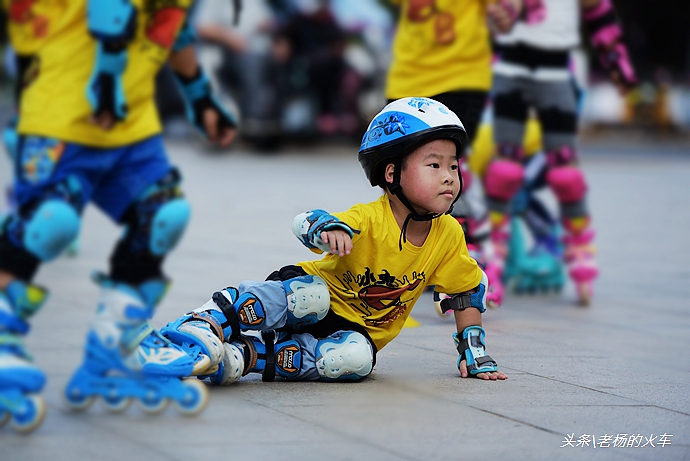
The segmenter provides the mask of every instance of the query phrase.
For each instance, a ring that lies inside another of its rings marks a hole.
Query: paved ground
[[[59,260],[41,269],[36,282],[51,287],[51,298],[35,322],[28,344],[50,379],[44,394],[49,412],[44,425],[28,437],[18,436],[6,428],[0,429],[0,458],[4,461],[44,459],[57,460],[295,460],[319,460],[592,459],[673,460],[690,459],[690,314],[690,269],[687,230],[690,225],[690,149],[616,145],[585,149],[583,163],[591,185],[591,201],[598,233],[599,259],[602,269],[595,300],[589,308],[574,307],[572,288],[559,295],[509,297],[504,307],[484,314],[490,353],[510,377],[503,383],[460,379],[455,366],[456,355],[451,338],[453,323],[436,315],[429,298],[419,303],[412,313],[422,326],[407,329],[379,354],[378,364],[370,379],[354,384],[263,382],[248,378],[231,388],[211,389],[211,405],[201,416],[187,420],[171,409],[157,417],[146,417],[136,406],[119,415],[109,415],[97,404],[84,414],[69,413],[61,403],[60,391],[81,359],[83,337],[96,303],[97,288],[88,281],[90,271],[103,268],[118,230],[93,208],[86,211],[79,256]],[[185,189],[195,211],[187,234],[165,267],[175,282],[154,320],[157,326],[206,301],[213,291],[244,279],[260,279],[282,265],[311,257],[290,233],[291,217],[308,208],[343,210],[354,202],[374,200],[378,193],[368,186],[352,149],[311,148],[306,152],[262,157],[238,150],[226,156],[205,152],[196,145],[169,145],[171,156],[185,174]],[[4,155],[0,156],[0,185],[8,182],[8,165]],[[607,437],[618,437],[633,447],[604,447]],[[577,446],[587,435],[596,437],[597,445]],[[665,433],[671,445],[659,445]],[[564,446],[570,434],[576,446]]]

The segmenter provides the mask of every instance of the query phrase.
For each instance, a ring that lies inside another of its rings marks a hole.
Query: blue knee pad
[[[50,199],[43,202],[35,211],[29,220],[24,223],[23,245],[25,249],[43,261],[49,261],[57,257],[78,235],[80,224],[80,217],[75,208],[62,200],[56,199]]]
[[[282,282],[287,295],[287,324],[294,328],[300,328],[307,325],[313,324],[323,319],[327,314],[330,308],[330,296],[328,288],[325,282],[321,277],[310,275],[306,275],[290,279]]]
[[[131,252],[148,251],[154,256],[161,257],[168,253],[175,247],[182,235],[190,218],[191,208],[179,189],[180,177],[175,169],[171,173],[146,190],[132,205],[129,217],[130,228],[125,239],[129,239],[132,243]]]
[[[150,244],[150,252],[156,256],[162,256],[170,251],[175,247],[182,235],[190,218],[191,210],[189,203],[184,198],[177,198],[158,209],[153,218],[153,222],[151,227]]]
[[[370,343],[361,333],[350,331],[339,331],[324,339],[318,341],[316,348],[316,367],[321,380],[329,381],[348,380],[359,380],[370,374],[373,368],[373,349]]]

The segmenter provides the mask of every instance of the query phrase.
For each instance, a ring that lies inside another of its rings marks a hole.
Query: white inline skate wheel
[[[149,415],[157,415],[165,410],[169,403],[169,399],[156,394],[156,391],[150,390],[144,398],[137,400],[137,403],[144,412]]]
[[[85,410],[91,406],[95,400],[95,395],[87,396],[82,393],[78,388],[66,388],[63,394],[63,401],[70,410],[80,412]]]
[[[182,401],[177,400],[173,401],[176,408],[183,416],[195,416],[202,412],[206,407],[209,400],[208,391],[205,384],[196,379],[188,379],[181,382],[186,389],[186,391]]]
[[[37,395],[30,394],[26,395],[27,403],[20,413],[11,414],[11,425],[17,432],[26,433],[33,431],[42,423],[45,417],[46,409],[45,403],[41,397]]]
[[[132,401],[132,397],[122,396],[101,396],[101,400],[103,405],[109,413],[120,413],[125,411],[130,405]]]

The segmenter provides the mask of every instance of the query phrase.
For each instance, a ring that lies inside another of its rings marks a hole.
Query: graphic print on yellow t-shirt
[[[433,220],[425,243],[420,248],[406,241],[399,250],[400,229],[392,213],[387,195],[383,195],[379,200],[366,204],[359,204],[342,213],[333,213],[336,217],[361,232],[353,237],[353,248],[351,253],[344,257],[328,254],[320,260],[298,263],[308,273],[322,277],[328,285],[331,298],[331,310],[341,317],[363,326],[380,350],[401,331],[414,305],[419,299],[427,285],[434,285],[444,293],[459,293],[476,287],[481,279],[481,272],[476,263],[468,254],[462,229],[456,220],[448,215]]]
[[[37,53],[39,66],[35,80],[23,93],[18,131],[23,134],[40,135],[89,146],[106,148],[124,146],[144,139],[160,132],[161,127],[154,99],[155,75],[167,59],[193,0],[131,0],[137,11],[137,30],[134,38],[127,47],[127,65],[122,78],[128,109],[127,117],[108,132],[88,122],[93,110],[87,99],[87,86],[92,74],[96,57],[96,41],[88,32],[86,14],[87,0],[70,0],[62,10],[58,8],[59,2],[51,0],[39,0],[47,7],[52,4],[50,34]]]

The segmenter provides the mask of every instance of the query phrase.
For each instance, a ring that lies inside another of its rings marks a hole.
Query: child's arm
[[[317,209],[299,214],[293,219],[292,228],[293,234],[308,248],[314,250],[319,250],[342,256],[349,254],[352,248],[352,238],[355,233],[359,233],[359,231],[342,222],[336,217],[321,209]]]
[[[581,0],[582,17],[592,44],[598,53],[601,64],[611,75],[620,92],[624,93],[637,84],[637,78],[629,57],[628,50],[622,39],[622,29],[614,8],[610,0]]]
[[[485,351],[485,331],[482,327],[482,320],[481,315],[486,309],[486,296],[488,285],[488,277],[482,272],[483,277],[479,285],[471,290],[453,295],[441,301],[443,311],[453,310],[456,323],[457,331],[453,336],[456,347],[460,355],[457,364],[461,377],[465,378],[471,376],[486,380],[507,379],[507,375],[499,371],[496,362]]]

